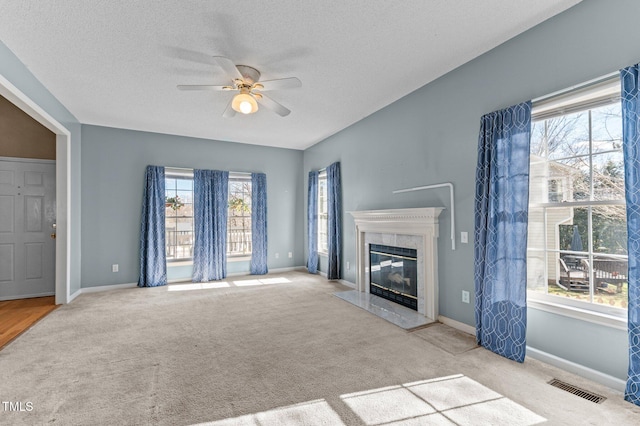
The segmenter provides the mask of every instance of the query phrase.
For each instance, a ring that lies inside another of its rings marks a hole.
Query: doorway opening
[[[70,141],[70,132],[42,108],[16,87],[8,80],[0,74],[0,94],[12,103],[56,135],[56,215],[57,225],[55,245],[55,304],[67,304],[71,301],[70,288],[70,253],[71,231],[68,225],[68,215],[71,210],[70,195],[71,156]]]

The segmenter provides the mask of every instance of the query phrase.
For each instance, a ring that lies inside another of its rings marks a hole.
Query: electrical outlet
[[[346,263],[346,269],[349,270],[350,270],[350,263],[348,260]]]
[[[119,270],[119,265],[117,264],[113,264],[112,267],[112,272],[118,272]]]
[[[465,303],[470,303],[470,296],[469,291],[464,291],[463,289],[462,294],[462,302]]]
[[[292,258],[293,256],[292,252],[288,252],[288,258]]]
[[[468,243],[468,232],[461,232],[461,243],[465,243],[464,244]]]
[[[275,258],[278,259],[279,257],[279,253],[275,253]]]

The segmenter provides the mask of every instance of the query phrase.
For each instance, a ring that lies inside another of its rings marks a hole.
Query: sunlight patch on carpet
[[[282,277],[277,277],[275,278],[253,279],[243,280],[239,280],[233,281],[233,284],[237,286],[244,286],[265,285],[279,284],[286,283],[292,282],[286,278]]]
[[[271,425],[334,425],[338,426],[344,424],[336,412],[330,406],[326,401],[321,399],[279,408],[253,414],[211,422],[203,423],[193,426],[248,426]]]
[[[434,425],[495,425],[526,426],[535,425],[546,421],[546,419],[479,383],[461,374],[341,395],[341,401],[367,425],[403,426]],[[253,414],[206,423],[202,423],[196,426],[322,425],[345,425],[342,420],[325,399],[321,399]]]
[[[166,286],[168,291],[182,291],[201,290],[206,289],[225,288],[231,286],[226,282],[204,282],[206,283],[175,284]]]
[[[222,288],[237,287],[257,286],[289,283],[293,281],[283,277],[275,277],[271,278],[238,280],[229,282],[225,281],[219,281],[196,283],[182,283],[172,284],[167,286],[167,291],[182,291],[201,290]]]
[[[498,425],[523,426],[534,425],[547,420],[464,375],[454,375],[445,377],[409,383],[391,389],[385,388],[341,396],[344,402],[368,425],[386,424],[391,425],[436,424],[449,425],[453,424],[464,425]]]

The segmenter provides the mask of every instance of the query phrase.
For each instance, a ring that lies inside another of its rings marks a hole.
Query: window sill
[[[318,255],[324,257],[328,257],[328,252],[318,252]]]
[[[627,329],[627,319],[624,317],[598,312],[551,301],[537,298],[528,297],[527,304],[528,308],[534,309],[559,315],[575,319],[589,322],[603,326],[626,331]]]

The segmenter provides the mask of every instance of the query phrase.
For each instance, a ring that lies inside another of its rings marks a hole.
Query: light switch
[[[464,244],[468,243],[468,232],[461,232],[461,243],[465,243]]]

